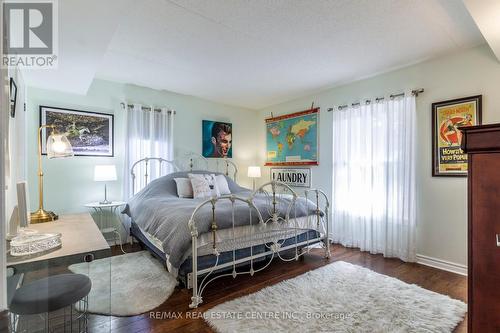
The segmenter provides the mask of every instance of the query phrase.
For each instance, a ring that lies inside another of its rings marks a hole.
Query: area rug
[[[92,287],[89,297],[88,311],[91,313],[118,316],[128,316],[137,315],[152,310],[166,301],[173,292],[178,281],[166,270],[158,260],[154,258],[146,251],[142,251],[96,260],[88,264],[82,263],[68,266],[72,272],[88,275],[92,282]]]
[[[204,313],[204,318],[216,332],[381,332],[451,332],[464,317],[467,305],[462,302],[417,286],[405,283],[397,279],[376,273],[368,269],[340,261],[309,272],[266,288],[252,294],[220,304]]]

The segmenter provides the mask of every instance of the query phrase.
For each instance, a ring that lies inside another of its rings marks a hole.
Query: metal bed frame
[[[131,167],[130,171],[132,183],[132,193],[136,194],[136,184],[138,180],[136,174],[136,168],[141,167],[141,164],[144,164],[145,173],[144,174],[144,183],[143,187],[147,186],[150,180],[150,167],[152,167],[151,162],[157,162],[156,166],[160,173],[163,165],[169,166],[173,172],[182,171],[209,170],[213,172],[218,172],[222,173],[236,182],[238,171],[236,164],[232,161],[226,158],[218,158],[210,159],[214,162],[209,161],[207,158],[195,153],[189,152],[182,155],[181,158],[170,160],[158,157],[146,157],[135,162]]]
[[[300,226],[296,214],[296,203],[298,195],[292,188],[284,183],[276,181],[271,181],[259,187],[249,197],[245,198],[234,195],[226,195],[205,200],[196,207],[187,223],[191,234],[192,242],[192,272],[187,274],[187,288],[192,290],[190,308],[197,308],[203,301],[202,295],[207,285],[219,278],[230,276],[235,278],[239,275],[248,274],[252,276],[256,273],[268,267],[272,261],[276,257],[284,261],[294,261],[310,251],[310,246],[319,243],[323,245],[325,258],[330,258],[329,235],[329,211],[330,203],[326,194],[318,189],[309,189],[305,191],[306,209],[314,213],[303,218]],[[215,265],[201,270],[198,266],[199,234],[197,224],[197,216],[200,210],[207,206],[211,209],[211,255],[215,256]],[[145,177],[146,186],[149,178],[147,170],[150,161],[169,164],[174,171],[188,170],[192,171],[201,169],[208,171],[209,161],[203,157],[193,153],[189,153],[183,156],[185,160],[170,161],[160,158],[145,158],[134,163],[131,169],[132,183],[135,184],[136,176],[134,170],[140,163],[145,163],[146,168]],[[223,202],[230,202],[232,209],[232,237],[224,240],[218,240],[217,205]],[[247,204],[250,224],[250,233],[243,236],[237,237],[235,231],[235,203]],[[235,164],[226,158],[215,163],[216,167],[222,166],[223,173],[234,180],[238,172]],[[254,203],[256,196],[265,199],[266,207],[269,218],[264,220],[261,213]],[[232,253],[232,260],[223,263],[219,263],[220,253]],[[246,248],[250,250],[250,255],[237,259],[236,250]],[[264,245],[266,250],[254,252],[255,245]],[[252,223],[252,214],[256,215],[257,222]],[[309,237],[310,231],[314,231],[314,237]],[[253,267],[258,260],[260,268]],[[245,270],[236,269],[245,264]],[[219,272],[230,269],[230,273]],[[289,255],[292,253],[291,257],[285,257],[285,253]],[[308,200],[311,195],[314,202]],[[308,205],[315,206],[310,210]]]

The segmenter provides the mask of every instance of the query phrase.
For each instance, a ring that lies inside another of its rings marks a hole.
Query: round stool
[[[87,312],[88,296],[92,285],[91,281],[87,276],[80,274],[62,274],[47,277],[24,285],[15,291],[9,310],[13,316],[11,319],[11,332],[18,332],[23,330],[30,332],[29,326],[35,325],[40,329],[40,323],[36,324],[29,324],[29,316],[44,314],[44,325],[46,333],[52,331],[56,328],[63,329],[63,332],[72,332],[78,327],[78,332],[87,332],[88,316]],[[79,303],[80,312],[74,311],[73,305]],[[27,317],[26,324],[24,320],[19,321],[19,316]],[[69,307],[69,319],[66,313]],[[79,326],[73,325],[77,321]],[[29,325],[27,331],[25,325],[25,324]],[[74,319],[73,312],[75,312],[76,317]]]

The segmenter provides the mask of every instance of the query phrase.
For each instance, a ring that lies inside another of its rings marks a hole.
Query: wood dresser
[[[468,154],[468,306],[468,331],[480,333],[493,332],[500,332],[500,124],[495,124],[460,128],[463,133],[462,149]]]

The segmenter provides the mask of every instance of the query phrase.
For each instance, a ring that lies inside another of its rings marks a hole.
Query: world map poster
[[[266,119],[267,165],[279,166],[288,165],[318,165],[318,130],[319,108],[315,108],[309,110]]]

